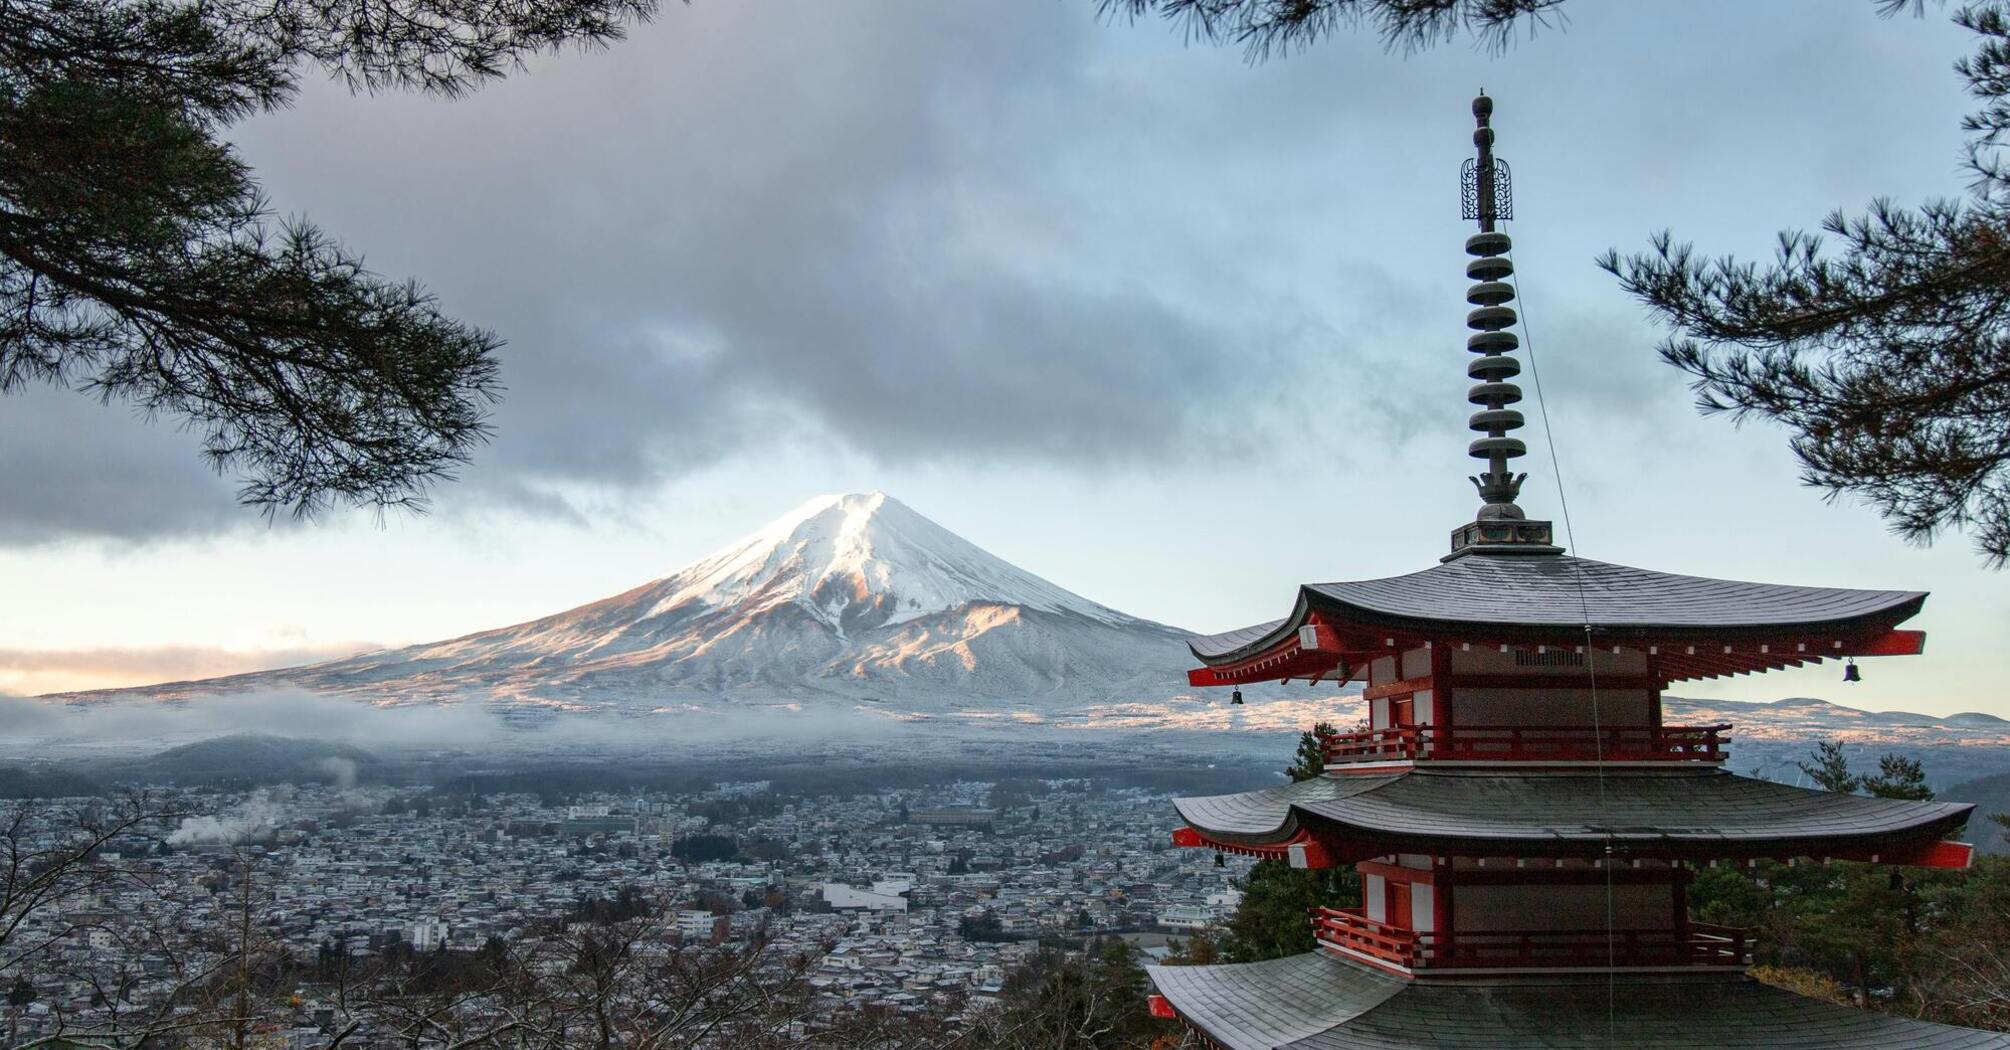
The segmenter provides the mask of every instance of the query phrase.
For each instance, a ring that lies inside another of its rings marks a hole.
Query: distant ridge
[[[1959,734],[1967,730],[2010,743],[2010,720],[1980,712],[1964,712],[1943,716],[1898,711],[1892,712],[1869,711],[1814,698],[1799,697],[1770,701],[1711,701],[1664,696],[1667,720],[1688,722],[1717,719],[1751,724],[1753,728],[1777,731],[1796,726],[1841,733],[1861,729],[1918,729]]]
[[[1229,709],[1223,690],[1188,690],[1187,632],[1117,611],[1000,559],[881,492],[817,496],[704,559],[615,596],[516,625],[313,665],[207,680],[44,697],[81,706],[124,700],[189,702],[231,693],[304,691],[385,706],[474,703],[499,711],[511,725],[563,721],[570,713],[675,714],[666,732],[720,727],[715,714],[741,710],[756,717],[734,723],[751,734],[858,729],[857,707],[910,721],[954,714],[950,722],[990,727],[993,738],[1015,725],[1057,724],[1110,731],[1245,732],[1293,735],[1320,719],[1351,725],[1359,704],[1324,688],[1266,686],[1246,690],[1249,706]],[[1837,738],[1857,750],[1895,749],[1932,754],[1928,774],[1943,784],[2010,769],[2010,720],[1975,711],[1944,716],[1871,712],[1807,697],[1765,702],[1709,701],[1667,696],[1669,724],[1733,723],[1733,767],[1792,782],[1812,740]],[[779,704],[807,712],[794,721],[769,718]]]
[[[124,776],[151,782],[222,784],[257,784],[308,781],[347,782],[371,778],[379,772],[380,761],[369,752],[349,744],[247,732],[222,736],[173,747],[119,770]]]

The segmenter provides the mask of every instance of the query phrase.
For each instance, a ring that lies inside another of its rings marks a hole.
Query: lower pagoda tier
[[[1973,805],[1877,799],[1794,787],[1706,768],[1662,771],[1486,772],[1417,768],[1391,774],[1327,775],[1250,793],[1177,799],[1176,807],[1188,827],[1174,834],[1179,844],[1289,860],[1296,866],[1322,867],[1405,853],[1475,857],[1588,857],[1701,859],[1838,858],[1941,867],[1966,867],[1971,848],[1942,840],[1965,825]]]
[[[1738,974],[1654,975],[1551,975],[1503,980],[1422,981],[1395,977],[1318,952],[1250,964],[1148,967],[1156,1011],[1175,1016],[1210,1046],[1230,1050],[1395,1050],[1402,1047],[1453,1050],[1600,1050],[1618,1046],[1643,1050],[1825,1050],[1861,1047],[1949,1050],[2010,1050],[2010,1035],[1953,1027],[1840,1006],[1774,988]]]

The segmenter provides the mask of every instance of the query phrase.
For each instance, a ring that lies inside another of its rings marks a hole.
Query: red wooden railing
[[[1564,930],[1439,933],[1409,931],[1366,918],[1361,909],[1313,909],[1314,936],[1324,946],[1349,950],[1408,968],[1473,968],[1691,966],[1745,966],[1749,961],[1750,931],[1693,922],[1684,930]]]
[[[1603,728],[1494,726],[1401,726],[1322,736],[1325,760],[1330,763],[1425,759],[1517,761],[1569,760],[1722,762],[1730,724],[1704,726],[1614,727]]]
[[[1747,963],[1747,931],[1716,927],[1704,928],[1694,924],[1687,930],[1551,930],[1419,935],[1419,954],[1424,965],[1443,967],[1521,967],[1740,966]]]
[[[1323,945],[1345,949],[1413,968],[1418,960],[1418,934],[1414,931],[1399,928],[1367,918],[1362,909],[1337,909],[1320,907],[1312,910],[1315,939]]]

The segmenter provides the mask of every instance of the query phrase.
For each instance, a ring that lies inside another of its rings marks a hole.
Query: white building
[[[1178,905],[1161,910],[1157,915],[1158,924],[1165,927],[1181,929],[1201,929],[1213,924],[1217,914],[1213,908],[1189,905]]]
[[[685,941],[709,942],[715,938],[719,928],[719,917],[706,910],[682,910],[677,913],[676,929],[679,935]]]
[[[909,904],[908,899],[895,893],[876,892],[887,883],[876,883],[873,890],[866,890],[839,883],[824,883],[821,889],[822,898],[835,910],[865,910],[877,912],[907,912]]]
[[[429,952],[437,950],[445,946],[448,936],[448,925],[443,921],[436,918],[421,921],[413,924],[408,928],[407,938],[416,952]]]

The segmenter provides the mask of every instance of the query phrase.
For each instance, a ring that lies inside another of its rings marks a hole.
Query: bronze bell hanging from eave
[[[1843,679],[1845,683],[1856,683],[1862,680],[1859,668],[1854,663],[1853,658],[1846,663]]]
[[[1230,704],[1237,706],[1244,705],[1244,698],[1239,688],[1232,690]]]

